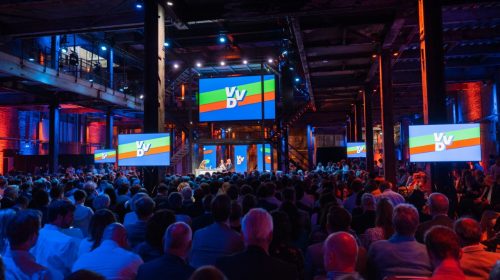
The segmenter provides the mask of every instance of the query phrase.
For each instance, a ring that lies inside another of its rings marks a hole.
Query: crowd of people
[[[369,173],[359,161],[332,163],[308,171],[296,170],[289,173],[256,171],[242,174],[228,172],[199,175],[167,175],[156,185],[144,185],[141,173],[130,169],[115,169],[111,166],[67,168],[58,174],[12,172],[0,177],[0,279],[215,279],[399,279],[500,279],[500,158],[486,171],[471,165],[442,175],[449,179],[446,185],[432,186],[425,171],[412,166],[399,168],[397,182],[384,181],[381,168]]]

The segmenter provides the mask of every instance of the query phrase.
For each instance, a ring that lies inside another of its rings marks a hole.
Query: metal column
[[[362,119],[362,113],[363,115],[362,103],[359,101],[358,100],[355,104],[355,140],[359,142],[363,141],[362,132],[362,126],[363,128]]]
[[[149,1],[144,1],[145,10],[144,27],[144,32],[145,36],[144,43],[145,54],[144,61],[145,68],[144,71],[144,96],[144,118],[143,129],[145,133],[155,133],[164,131],[165,113],[165,54],[164,50],[165,32],[165,14],[164,7],[156,1],[153,0]],[[145,187],[151,189],[159,183],[159,168],[151,168],[146,170],[144,179]]]
[[[444,63],[442,29],[442,7],[441,0],[418,0],[419,10],[420,49],[421,59],[422,86],[423,98],[423,112],[424,124],[444,124],[448,122],[447,118],[446,101],[446,91],[444,73]],[[443,186],[446,184],[447,164],[439,163],[434,163],[430,165],[431,181],[433,186]]]
[[[113,123],[114,121],[113,116],[113,112],[111,107],[108,107],[108,109],[106,113],[106,148],[108,149],[112,149],[113,147]]]
[[[372,93],[372,89],[370,86],[366,86],[364,92],[364,115],[365,131],[366,153],[366,167],[368,172],[373,172],[374,168],[374,164],[373,141],[373,127],[372,106],[373,98]]]
[[[51,66],[52,68],[57,70],[59,66],[59,62],[60,46],[60,36],[58,35],[54,35],[52,36],[51,37],[51,49],[50,53],[51,57]]]
[[[107,65],[108,83],[108,87],[114,90],[115,89],[114,84],[114,67],[113,69],[114,61],[114,49],[110,47],[107,54]]]
[[[57,173],[59,164],[58,162],[59,152],[59,127],[60,105],[56,97],[49,106],[49,171],[53,174]]]
[[[394,133],[393,110],[392,74],[391,69],[391,63],[392,55],[389,49],[383,49],[379,57],[379,70],[380,92],[381,114],[383,137],[384,167],[384,176],[386,180],[396,184],[396,161],[395,154]]]

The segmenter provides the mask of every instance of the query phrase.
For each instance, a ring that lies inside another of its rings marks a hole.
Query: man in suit
[[[242,229],[246,250],[233,256],[223,257],[217,260],[216,265],[230,279],[251,280],[249,279],[270,280],[278,280],[283,279],[289,280],[298,279],[298,274],[295,267],[269,256],[268,251],[272,239],[273,227],[273,223],[271,215],[263,209],[255,208],[249,211],[244,217],[242,221]]]
[[[425,222],[421,223],[417,228],[415,235],[416,240],[421,243],[423,243],[425,234],[428,230],[434,226],[439,225],[444,226],[449,228],[453,228],[453,220],[448,217],[447,215],[449,207],[449,201],[447,197],[443,194],[435,192],[431,194],[428,199],[428,204],[432,220]]]
[[[456,221],[454,225],[454,229],[460,240],[463,254],[460,260],[460,264],[467,279],[487,279],[491,271],[497,260],[500,260],[500,254],[492,252],[485,251],[483,246],[481,244],[480,246],[481,232],[480,224],[476,220],[469,218],[463,218]]]
[[[229,172],[233,171],[232,169],[233,167],[231,159],[228,158],[226,161],[226,162],[225,166],[227,171]]]
[[[214,265],[217,258],[233,254],[242,251],[244,247],[243,241],[241,235],[231,229],[229,224],[229,220],[231,208],[231,202],[229,197],[224,194],[216,196],[212,203],[212,215],[215,222],[210,225],[196,231],[193,241],[193,246],[190,259],[190,263],[193,267],[197,268],[204,265]]]
[[[145,241],[147,222],[153,215],[155,207],[155,201],[148,196],[145,197],[140,199],[135,203],[135,212],[137,215],[138,219],[135,223],[127,225],[126,226],[128,241],[131,248],[135,248],[139,244],[144,241]]]
[[[190,227],[186,224],[182,222],[176,222],[168,227],[164,236],[163,247],[165,255],[144,264],[140,266],[138,271],[137,280],[171,279],[177,279],[182,280],[189,279],[190,275],[194,272],[194,268],[187,264],[186,259],[189,253],[191,247],[192,237],[192,233]]]

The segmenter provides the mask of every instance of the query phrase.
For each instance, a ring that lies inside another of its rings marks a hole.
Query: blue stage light
[[[108,48],[104,45],[102,45],[101,48],[102,51],[106,51],[107,49]]]
[[[225,35],[219,35],[219,38],[218,39],[220,43],[226,43],[227,40]]]

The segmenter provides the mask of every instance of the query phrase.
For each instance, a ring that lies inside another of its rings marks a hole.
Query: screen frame
[[[481,127],[479,123],[462,123],[460,124],[439,124],[417,125],[410,125],[408,128],[408,134],[409,132],[408,141],[408,145],[409,153],[408,151],[409,158],[409,162],[416,163],[439,163],[462,162],[481,162],[483,157],[482,154]],[[465,125],[472,125],[476,126],[479,130],[479,137],[480,141],[479,148],[479,159],[476,158],[472,159],[469,158],[461,160],[438,160],[440,161],[432,160],[415,160],[410,151],[410,139],[412,138],[411,133],[411,128],[421,127],[440,126],[454,126],[458,127]]]
[[[260,75],[250,75],[228,76],[216,76],[208,78],[200,78],[198,81],[198,97],[196,101],[197,105],[198,113],[198,122],[203,123],[220,123],[243,122],[256,122],[265,121],[263,122],[270,121],[276,121],[277,105],[276,99],[277,85],[277,75],[273,74],[262,74]],[[200,103],[201,98],[200,85],[200,80],[221,79],[240,78],[242,77],[260,77],[261,87],[261,118],[255,119],[243,119],[221,120],[201,120]],[[263,94],[264,96],[263,88],[262,84],[264,83],[264,76],[273,76],[274,84],[274,92],[275,96],[274,101],[274,118],[265,118],[265,109],[264,100]]]
[[[118,134],[117,141],[118,143],[116,151],[117,151],[116,162],[119,167],[123,166],[124,167],[163,167],[170,166],[171,164],[172,151],[171,148],[172,147],[171,142],[172,144],[171,134],[168,132],[160,132],[156,133],[143,133],[123,134]],[[161,134],[166,134],[169,138],[169,142],[168,144],[170,149],[168,161],[168,164],[162,165],[131,165],[125,164],[127,165],[120,164],[119,154],[120,140],[120,136],[141,135],[159,135]]]

